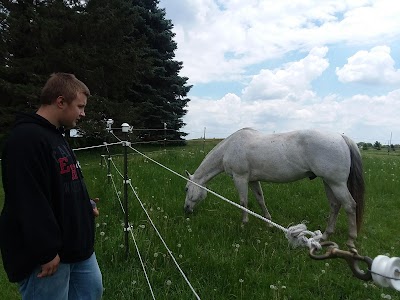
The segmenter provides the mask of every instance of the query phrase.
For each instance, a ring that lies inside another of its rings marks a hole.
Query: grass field
[[[309,258],[307,248],[290,248],[282,231],[269,227],[262,221],[252,216],[246,226],[241,226],[241,210],[212,195],[208,195],[207,199],[198,206],[194,214],[188,216],[183,213],[185,180],[138,154],[130,154],[128,170],[131,183],[155,225],[198,295],[203,299],[362,299],[400,299],[400,292],[387,288],[380,288],[372,282],[365,282],[355,278],[343,259],[317,261]],[[101,160],[99,151],[85,151],[77,151],[91,195],[100,197],[99,207],[101,214],[97,219],[96,254],[102,270],[105,290],[103,299],[153,299],[132,240],[129,235],[129,256],[126,256],[123,227],[124,217],[118,198],[123,199],[123,187],[121,175],[112,166],[111,171],[116,188],[108,180],[105,162]],[[373,258],[380,254],[400,257],[399,214],[400,153],[369,150],[362,151],[366,185],[366,208],[364,224],[357,241],[357,247],[360,254]],[[156,299],[196,299],[155,232],[132,191],[129,188],[129,220]],[[262,184],[268,208],[275,222],[286,227],[306,220],[309,230],[325,229],[328,206],[321,179],[300,181],[288,184]],[[163,149],[153,148],[141,150],[152,159],[183,175],[185,170],[193,173],[208,151],[217,143],[216,139],[205,143],[191,141],[187,146]],[[237,193],[230,178],[223,173],[212,180],[208,188],[233,201],[237,201]],[[4,272],[0,267],[0,299],[19,299],[15,285],[9,284]],[[335,234],[330,238],[344,249],[347,236],[347,219],[341,210]],[[117,155],[112,158],[119,172],[123,172],[123,156]],[[249,209],[261,213],[254,197],[250,194]],[[110,151],[115,155],[123,152],[122,146],[113,146]],[[1,193],[0,201],[4,201]]]

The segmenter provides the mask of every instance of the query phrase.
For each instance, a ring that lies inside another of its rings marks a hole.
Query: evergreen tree
[[[67,51],[75,41],[71,39],[76,22],[76,12],[70,7],[66,7],[61,0],[55,1],[3,1],[6,14],[5,26],[1,28],[1,34],[4,40],[6,51],[2,52],[3,58],[0,68],[0,95],[2,100],[0,105],[4,116],[2,128],[8,128],[14,119],[14,113],[18,111],[32,111],[37,107],[40,90],[50,74],[57,71],[71,72],[81,70],[71,63],[73,60]]]
[[[185,125],[181,118],[186,114],[187,94],[191,87],[186,85],[187,78],[178,76],[183,64],[173,60],[176,47],[173,37],[171,20],[165,20],[165,11],[157,7],[159,1],[103,0],[82,1],[78,0],[9,1],[3,0],[0,9],[0,96],[2,100],[0,104],[1,127],[4,131],[11,123],[13,112],[35,108],[40,90],[48,76],[54,72],[72,72],[88,85],[93,95],[88,103],[87,116],[79,129],[86,137],[100,140],[104,138],[105,119],[114,118],[116,128],[125,121],[137,128],[163,128],[165,122],[171,131],[168,138],[180,138],[187,135],[179,130]]]
[[[147,45],[144,55],[151,60],[151,67],[144,70],[140,81],[135,81],[131,89],[140,97],[136,97],[133,93],[134,100],[142,110],[139,116],[145,128],[163,128],[164,122],[171,131],[168,131],[167,138],[180,138],[181,135],[187,135],[178,131],[185,125],[181,119],[187,112],[185,108],[189,100],[186,96],[192,87],[186,85],[188,78],[178,76],[183,63],[173,60],[177,46],[173,40],[174,34],[172,31],[173,26],[170,20],[165,19],[165,10],[157,7],[159,1],[149,0],[133,0],[135,8],[138,12],[140,17],[135,20],[136,34],[146,41]]]
[[[95,54],[91,63],[96,70],[98,86],[96,93],[106,98],[113,103],[112,108],[97,114],[114,119],[117,125],[127,122],[135,128],[163,129],[166,122],[168,130],[168,139],[179,139],[187,134],[179,131],[185,125],[181,119],[186,113],[185,108],[189,99],[186,98],[191,86],[186,86],[187,78],[178,76],[183,64],[173,60],[176,44],[173,40],[172,25],[171,21],[165,19],[165,11],[157,7],[159,1],[89,0],[86,7],[88,22],[92,26],[85,31],[86,41],[91,41],[85,48]],[[151,140],[164,138],[164,131],[148,131],[147,138]],[[96,82],[91,82],[90,87],[96,86]]]

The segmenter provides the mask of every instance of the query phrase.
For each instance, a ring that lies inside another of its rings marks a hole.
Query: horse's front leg
[[[240,176],[233,176],[234,183],[239,193],[240,205],[246,208],[247,210],[248,204],[248,183],[247,179]],[[247,211],[243,210],[242,217],[242,223],[247,223],[248,221],[248,215]]]

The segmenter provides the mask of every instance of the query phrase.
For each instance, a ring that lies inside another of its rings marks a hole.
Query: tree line
[[[187,95],[191,88],[187,83],[188,77],[178,76],[183,64],[174,59],[177,45],[174,41],[173,24],[166,17],[165,10],[158,7],[159,0],[1,0],[0,8],[0,134],[6,133],[12,125],[17,111],[31,111],[37,108],[40,91],[50,74],[54,72],[71,72],[88,85],[92,95],[88,103],[85,120],[79,125],[78,129],[88,142],[98,142],[104,140],[106,126],[104,121],[109,118],[113,119],[117,127],[126,122],[135,128],[149,128],[154,129],[168,127],[168,131],[150,131],[146,133],[147,139],[157,139],[161,134],[163,138],[183,140],[187,134],[181,131],[188,101]]]

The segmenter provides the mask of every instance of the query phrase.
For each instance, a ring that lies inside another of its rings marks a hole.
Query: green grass
[[[193,215],[188,216],[183,213],[185,180],[137,154],[130,154],[128,171],[132,184],[160,233],[199,296],[204,299],[382,299],[382,294],[390,295],[391,299],[400,299],[400,293],[392,289],[378,287],[372,282],[367,283],[355,278],[344,260],[315,261],[309,258],[307,248],[292,249],[281,231],[270,227],[252,215],[247,226],[241,227],[241,210],[210,194],[196,209]],[[77,153],[81,163],[91,195],[100,197],[100,216],[97,220],[96,254],[103,274],[104,286],[104,299],[152,299],[134,244],[129,234],[129,254],[127,258],[124,243],[123,221],[124,217],[114,187],[108,182],[106,164],[100,165],[101,160],[98,152],[81,151]],[[373,258],[380,254],[399,257],[398,213],[399,205],[400,155],[375,151],[362,151],[367,192],[365,221],[357,242],[359,253]],[[146,268],[156,299],[195,299],[194,295],[184,280],[156,234],[134,195],[129,188],[129,219],[133,226],[133,232]],[[317,179],[312,181],[306,180],[288,184],[262,184],[268,208],[274,221],[285,227],[306,220],[309,230],[325,229],[328,207],[321,180]],[[148,156],[171,169],[183,175],[185,170],[193,173],[208,151],[216,144],[217,140],[206,142],[191,142],[185,147],[170,148],[166,151],[153,147],[141,148]],[[230,178],[222,173],[208,184],[210,189],[233,201],[237,201],[237,193]],[[4,271],[0,269],[0,299],[18,299],[17,287],[7,282]],[[339,217],[336,232],[331,238],[344,250],[347,237],[347,221],[343,211]],[[123,197],[122,178],[112,169],[113,178],[122,201]],[[259,214],[260,209],[251,194],[248,207]],[[123,173],[123,156],[114,156],[113,161]],[[112,153],[122,153],[122,146],[113,146]]]

